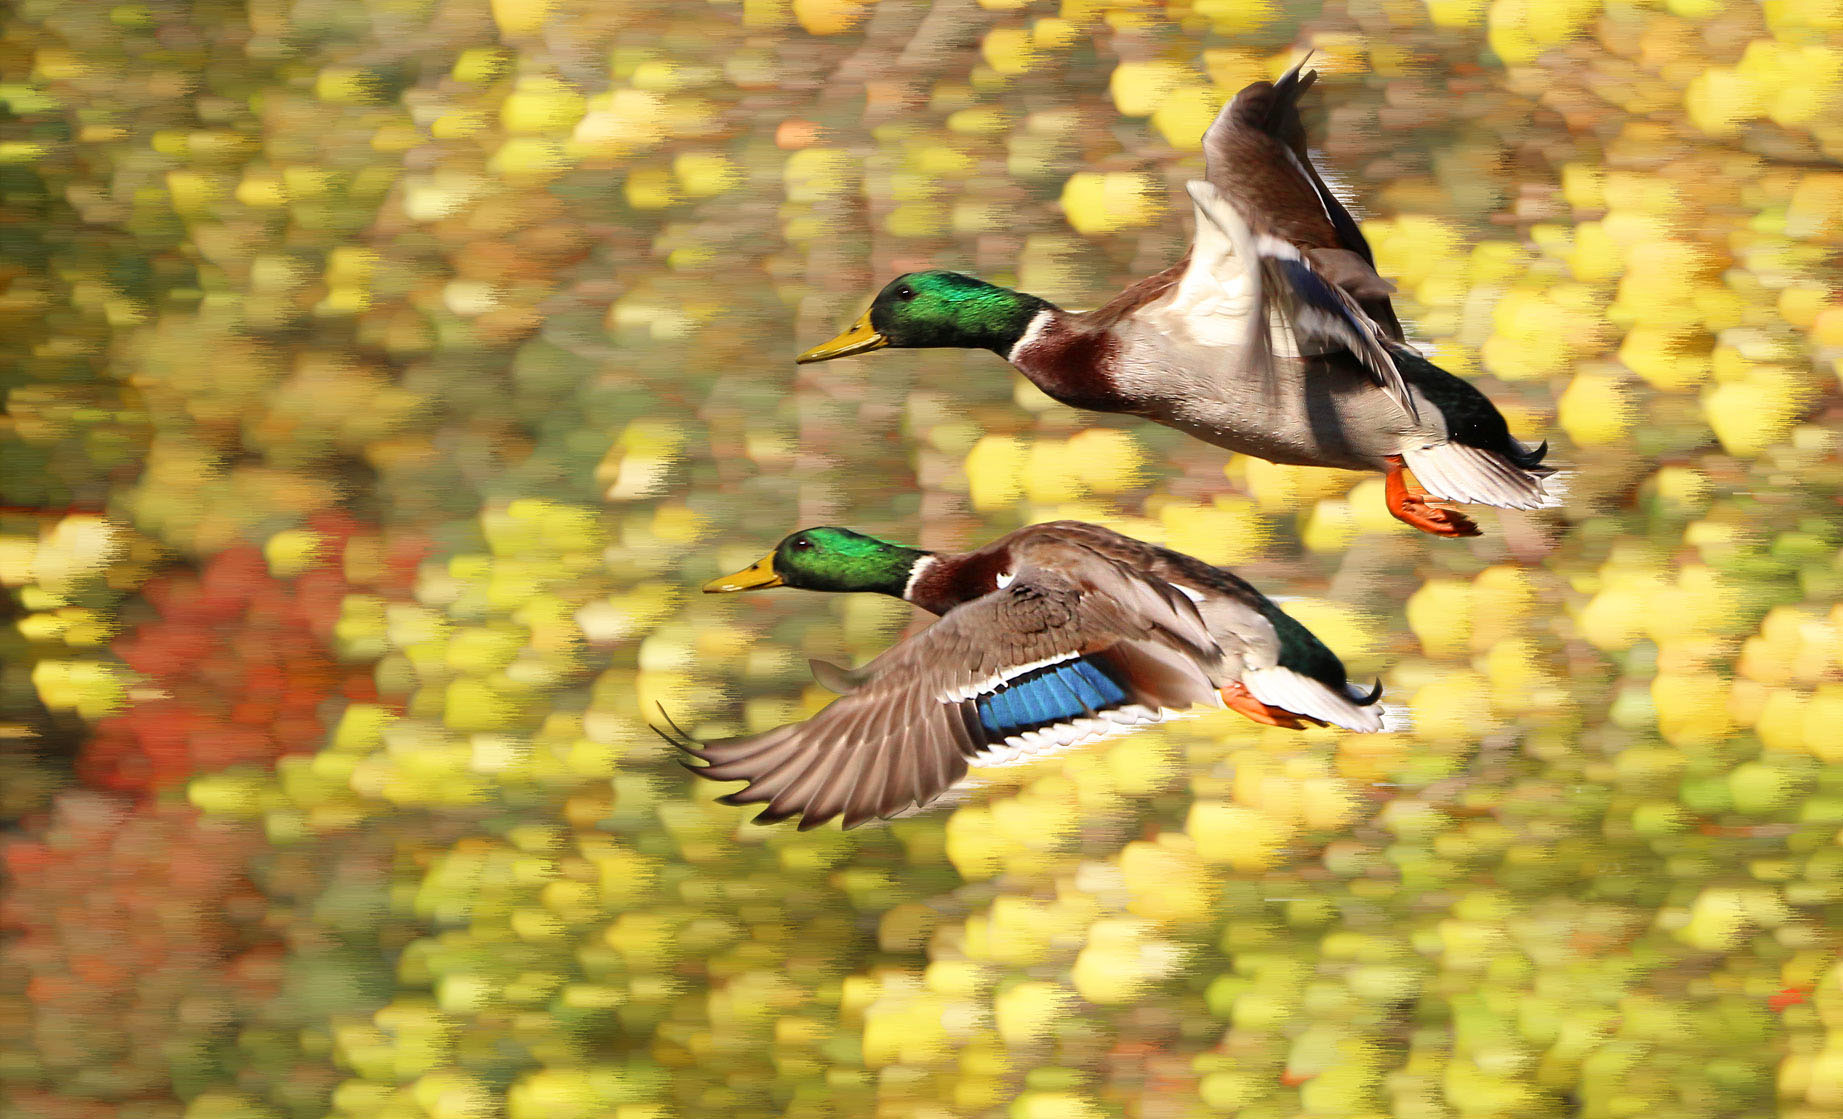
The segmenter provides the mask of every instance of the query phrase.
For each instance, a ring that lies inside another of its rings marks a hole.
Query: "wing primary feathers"
[[[671,729],[688,741],[694,741],[693,737],[674,721],[662,703],[657,704],[659,713]]]
[[[676,748],[703,761],[710,761],[702,752],[702,744],[674,721],[662,704],[657,704],[658,712],[673,733],[669,733],[655,724],[649,724],[649,729]],[[695,772],[699,772],[701,767],[685,766]]]
[[[887,817],[911,805],[915,798],[919,797],[924,784],[917,757],[923,751],[919,749],[905,749],[899,746],[893,753],[886,768],[882,794],[877,805],[878,814]]]
[[[959,701],[956,705],[956,713],[966,733],[966,742],[972,746],[970,750],[965,746],[961,747],[962,756],[968,758],[975,757],[987,742],[983,725],[979,717],[976,704],[969,699]],[[938,777],[945,778],[945,768],[937,768]],[[945,766],[946,758],[942,757],[942,766]]]
[[[790,788],[798,786],[812,775],[817,768],[811,755],[811,749],[795,744],[787,747],[788,752],[786,757],[755,773],[727,773],[720,776],[707,774],[718,780],[745,780],[750,783],[744,788],[721,798],[724,802],[739,805],[770,802],[770,808],[784,815],[782,801]]]
[[[840,811],[843,829],[852,829],[877,816],[877,807],[887,775],[883,768],[891,748],[900,749],[899,732],[893,732],[876,743],[865,755],[844,792],[844,798]]]
[[[829,775],[824,766],[811,759],[807,759],[807,764],[778,792],[768,799],[767,807],[753,819],[758,823],[774,823],[804,812],[816,793],[812,783],[819,782],[822,789]],[[802,816],[801,824],[809,828],[824,821]]]
[[[738,780],[738,774],[746,776],[752,767],[748,763],[779,753],[787,753],[785,737],[777,737],[777,732],[772,731],[765,734],[700,745],[695,755],[709,763],[704,771],[714,780]]]
[[[855,789],[894,733],[884,728],[880,733],[874,730],[849,749],[815,759],[800,778],[790,783],[774,799],[778,807],[782,800],[801,815],[797,829],[803,831],[819,826],[848,809]],[[876,713],[871,711],[862,722],[869,723]],[[809,778],[817,783],[813,788],[807,788]]]
[[[843,827],[850,828],[858,822],[852,811],[854,800],[870,775],[875,772],[877,760],[888,747],[893,732],[853,748],[848,757],[832,759],[831,773],[818,790],[806,797],[797,831],[809,830],[843,814]]]

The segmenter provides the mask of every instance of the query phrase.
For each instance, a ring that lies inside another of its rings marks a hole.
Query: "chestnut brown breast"
[[[1127,412],[1132,407],[1107,372],[1119,349],[1118,339],[1109,331],[1081,329],[1054,319],[1011,356],[1014,365],[1051,398],[1077,409],[1107,412]]]
[[[909,594],[909,602],[938,615],[944,614],[955,607],[996,591],[998,575],[1013,571],[1009,548],[981,550],[954,557],[943,557],[919,576]]]

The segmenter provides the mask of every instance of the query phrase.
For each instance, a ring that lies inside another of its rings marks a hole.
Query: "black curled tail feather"
[[[1507,457],[1517,466],[1534,472],[1553,473],[1553,469],[1542,465],[1547,453],[1549,445],[1546,440],[1532,448],[1522,445],[1514,437],[1511,441],[1520,453],[1507,453]]]
[[[1335,693],[1345,694],[1349,688],[1347,671],[1340,658],[1304,625],[1284,612],[1279,605],[1262,595],[1256,606],[1273,627],[1279,644],[1278,663],[1283,667],[1324,684]]]
[[[1532,449],[1511,435],[1506,419],[1490,399],[1468,382],[1437,366],[1410,346],[1391,346],[1391,353],[1404,380],[1437,408],[1446,422],[1449,437],[1452,441],[1493,453],[1522,469],[1535,472],[1551,471],[1542,465],[1548,449],[1546,441]]]

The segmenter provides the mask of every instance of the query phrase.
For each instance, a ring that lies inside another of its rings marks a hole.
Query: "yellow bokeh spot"
[[[554,134],[571,131],[584,115],[586,101],[574,89],[560,80],[552,77],[529,77],[519,79],[516,87],[501,104],[500,116],[502,126],[507,132],[515,134]]]
[[[1423,740],[1455,745],[1476,741],[1496,723],[1490,713],[1489,684],[1483,676],[1473,671],[1457,671],[1426,684],[1415,693],[1410,703],[1415,734]]]
[[[968,454],[965,464],[971,502],[974,508],[982,511],[1003,508],[1017,502],[1023,494],[1023,475],[1029,452],[1021,440],[1010,437],[988,435],[981,438]]]
[[[1262,510],[1270,513],[1291,512],[1308,503],[1341,495],[1366,476],[1358,472],[1318,467],[1306,467],[1275,463],[1249,456],[1240,461],[1248,489]]]
[[[1656,388],[1674,390],[1692,387],[1709,378],[1712,366],[1709,354],[1694,349],[1698,336],[1695,332],[1640,323],[1628,333],[1618,352],[1620,362]]]
[[[1469,649],[1472,622],[1473,586],[1460,579],[1429,579],[1410,596],[1406,604],[1407,621],[1422,647],[1430,656],[1445,657],[1460,655]]]
[[[1761,454],[1766,448],[1781,441],[1800,417],[1815,392],[1802,378],[1786,370],[1761,365],[1746,377],[1712,386],[1703,395],[1703,415],[1726,451],[1732,454],[1750,457]]]
[[[1179,150],[1196,151],[1201,149],[1203,135],[1210,126],[1221,106],[1221,97],[1211,86],[1197,84],[1179,86],[1164,97],[1151,115],[1153,126],[1166,143]]]
[[[1685,673],[1661,673],[1652,681],[1651,694],[1657,717],[1659,731],[1668,742],[1679,747],[1712,743],[1722,740],[1734,727],[1727,705],[1728,683],[1712,672],[1689,672]]]
[[[1213,914],[1216,893],[1213,873],[1205,866],[1191,838],[1180,835],[1160,835],[1156,841],[1129,843],[1119,856],[1119,866],[1127,887],[1129,912],[1161,923],[1188,924],[1206,920]]]
[[[1078,955],[1070,973],[1076,992],[1092,1003],[1114,1005],[1133,1001],[1151,985],[1175,971],[1183,959],[1183,949],[1158,937],[1151,922],[1133,918],[1107,918],[1095,922],[1089,931],[1089,942]]]
[[[1575,443],[1585,446],[1608,444],[1622,440],[1634,421],[1634,406],[1619,378],[1609,374],[1583,370],[1574,377],[1557,401],[1557,421]]]
[[[1264,811],[1238,804],[1200,800],[1191,806],[1184,829],[1194,842],[1199,857],[1209,862],[1228,865],[1239,872],[1257,872],[1271,868],[1280,862],[1293,833],[1291,828]]]
[[[1152,115],[1175,91],[1195,84],[1195,72],[1184,64],[1169,60],[1123,61],[1114,70],[1109,81],[1109,90],[1118,113],[1128,117],[1144,117]]]
[[[1037,980],[1020,982],[999,993],[993,1002],[993,1019],[1000,1039],[1010,1046],[1025,1046],[1049,1036],[1075,1002],[1074,994],[1060,984]]]
[[[491,0],[490,6],[493,18],[502,35],[513,37],[531,35],[541,30],[552,9],[554,0]]]
[[[1211,21],[1212,29],[1217,35],[1226,36],[1248,35],[1258,31],[1274,20],[1280,13],[1278,0],[1192,0],[1190,8],[1199,16]],[[1264,74],[1259,76],[1272,77],[1278,74]]]
[[[1040,58],[1040,50],[1028,28],[998,27],[988,32],[981,43],[981,54],[988,66],[1000,75],[1017,75],[1027,72]]]
[[[865,18],[867,6],[865,0],[792,0],[791,8],[797,22],[808,33],[821,36],[840,34],[857,26]]]
[[[1132,172],[1079,172],[1068,178],[1059,200],[1069,224],[1078,232],[1085,234],[1107,233],[1151,224],[1162,208],[1154,193],[1156,187],[1150,175]]]
[[[1712,67],[1692,78],[1685,92],[1684,104],[1691,122],[1705,133],[1718,136],[1733,135],[1744,122],[1763,115],[1767,107],[1767,92],[1756,77],[1735,69]]]
[[[1450,28],[1465,28],[1481,26],[1490,0],[1424,0],[1430,20],[1435,26]]]
[[[1159,509],[1159,520],[1165,531],[1167,546],[1214,564],[1231,565],[1246,561],[1262,553],[1272,535],[1268,523],[1247,499],[1223,496],[1206,505],[1170,502]]]

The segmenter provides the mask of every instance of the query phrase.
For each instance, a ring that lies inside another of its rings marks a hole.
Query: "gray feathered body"
[[[1448,434],[1441,412],[1416,391],[1419,420],[1414,422],[1385,394],[1378,391],[1371,372],[1345,354],[1277,358],[1271,377],[1255,376],[1235,367],[1234,352],[1190,340],[1162,326],[1155,307],[1115,328],[1121,342],[1118,363],[1109,373],[1121,392],[1136,399],[1135,412],[1226,449],[1285,464],[1364,470],[1385,470],[1388,456],[1401,454],[1410,447],[1445,442]]]

